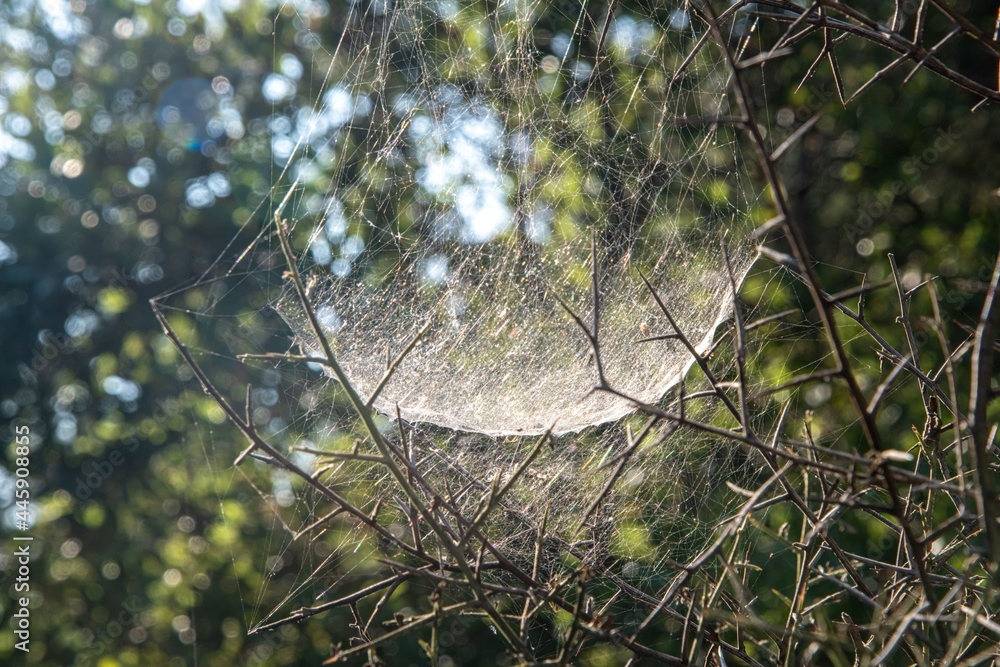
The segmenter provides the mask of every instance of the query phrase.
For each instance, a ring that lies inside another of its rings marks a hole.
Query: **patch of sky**
[[[435,285],[443,283],[448,277],[449,273],[449,260],[447,256],[442,254],[437,254],[420,261],[419,271],[421,282],[426,285]]]
[[[69,316],[64,323],[64,330],[71,338],[80,338],[88,336],[100,326],[101,320],[97,313],[89,309],[80,309]]]
[[[141,395],[141,389],[139,385],[132,381],[121,377],[117,375],[111,375],[104,379],[101,386],[103,391],[107,394],[113,396],[119,400],[125,402],[131,402],[137,400]]]
[[[217,198],[223,198],[231,195],[231,188],[228,176],[220,172],[216,172],[209,175],[189,180],[186,185],[185,198],[188,205],[194,208],[206,208],[214,205]]]
[[[412,115],[419,107],[419,102],[417,97],[410,93],[401,93],[396,95],[392,102],[392,110],[395,115],[401,118],[406,118]]]
[[[682,9],[674,9],[669,16],[669,26],[675,30],[686,30],[690,25],[690,18],[688,12]]]
[[[0,241],[0,266],[16,263],[18,259],[18,254],[15,248],[1,240]]]
[[[206,35],[211,39],[217,39],[226,33],[226,21],[225,14],[234,12],[240,8],[241,0],[180,0],[177,4],[177,11],[181,14],[190,18],[203,17]]]
[[[294,54],[283,54],[279,61],[279,68],[282,74],[290,79],[297,80],[301,79],[304,73],[304,68],[302,63]]]
[[[344,205],[337,199],[331,199],[327,207],[326,218],[324,224],[324,231],[328,240],[338,244],[344,241],[347,228],[347,220],[344,213]]]
[[[21,68],[11,65],[7,65],[0,73],[0,92],[10,95],[15,95],[27,89],[30,83],[31,79],[29,72]]]
[[[331,244],[324,238],[318,237],[311,244],[310,250],[314,260],[317,264],[325,266],[330,264],[333,258]]]
[[[533,212],[527,217],[525,233],[531,240],[537,244],[543,244],[548,243],[552,235],[552,227],[553,211],[548,205],[542,204]]]
[[[588,80],[593,72],[593,65],[586,61],[576,59],[570,67],[570,71],[575,82],[579,84]]]
[[[316,315],[318,322],[325,332],[330,333],[336,333],[340,330],[344,323],[341,318],[333,307],[328,305],[324,305],[317,308]]]
[[[629,61],[633,61],[639,56],[648,52],[655,43],[656,35],[656,29],[652,23],[644,19],[639,21],[627,15],[622,15],[615,18],[609,32],[609,38],[612,48]]]
[[[466,243],[486,243],[508,229],[512,223],[512,214],[506,202],[506,195],[500,189],[471,185],[466,185],[459,188],[455,201],[455,207],[465,224],[459,239]]]
[[[337,258],[331,264],[331,271],[337,278],[345,278],[350,274],[353,269],[353,265],[351,261],[343,258]]]
[[[151,176],[144,168],[137,166],[130,169],[127,173],[127,179],[132,186],[141,189],[145,188],[151,183]]]
[[[36,153],[32,144],[21,137],[29,136],[31,129],[31,121],[20,113],[7,113],[9,103],[6,97],[0,95],[0,116],[2,120],[0,124],[0,167],[6,165],[11,159],[28,162],[34,160]]]
[[[296,87],[293,81],[283,74],[275,73],[270,73],[264,80],[262,86],[262,93],[265,99],[272,104],[276,104],[291,98],[296,93]]]
[[[36,15],[51,32],[57,38],[65,43],[73,43],[81,36],[87,33],[89,25],[88,21],[73,14],[68,0],[38,0],[36,7]]]
[[[552,36],[550,43],[550,50],[552,54],[561,60],[565,59],[572,55],[573,51],[573,47],[572,36],[568,33],[561,31]]]
[[[338,131],[352,120],[367,117],[373,109],[373,103],[366,94],[353,94],[344,86],[336,85],[323,95],[321,104],[318,109],[301,108],[294,115],[294,120],[281,116],[277,116],[271,119],[272,149],[276,163],[282,164],[292,157],[298,146],[306,146],[317,152],[327,149]],[[272,75],[280,77],[290,85],[294,86],[290,79],[282,75]]]
[[[271,140],[271,147],[274,160],[278,164],[283,164],[291,157],[294,152],[296,145],[294,141],[286,135],[274,135]]]
[[[340,257],[349,261],[352,261],[362,254],[365,247],[365,242],[363,238],[357,235],[350,235],[340,245]]]
[[[438,0],[435,6],[436,11],[441,18],[447,21],[453,21],[458,17],[460,9],[457,2],[454,0]]]
[[[444,235],[454,237],[465,243],[485,243],[511,227],[513,216],[506,199],[511,180],[500,169],[499,160],[506,152],[504,129],[494,110],[479,101],[463,99],[454,86],[443,86],[437,91],[436,100],[444,106],[440,122],[422,114],[417,115],[410,124],[409,132],[416,139],[415,146],[416,157],[421,165],[415,174],[420,187],[439,203],[452,206],[462,222],[457,231],[450,216],[441,217],[449,224],[438,231]],[[518,138],[522,155],[530,142],[525,138]]]
[[[290,7],[294,9],[296,14],[304,17],[319,18],[329,15],[329,4],[324,0],[261,0],[260,4],[264,8],[273,11],[282,9],[286,7]]]

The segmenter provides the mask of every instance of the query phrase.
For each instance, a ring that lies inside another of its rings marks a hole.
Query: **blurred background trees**
[[[30,664],[72,665],[317,664],[344,635],[347,613],[261,639],[244,637],[248,621],[283,587],[265,580],[283,575],[268,555],[275,519],[255,489],[273,485],[264,470],[258,479],[232,474],[231,463],[242,443],[155,325],[147,300],[203,274],[219,256],[233,260],[259,229],[285,162],[297,112],[315,103],[327,68],[320,64],[338,41],[354,3],[301,0],[277,5],[259,0],[182,0],[178,2],[23,1],[0,8],[0,421],[30,425],[37,555],[32,581],[36,607],[30,656],[17,656],[7,632],[0,636],[0,656]],[[821,117],[782,162],[791,200],[805,227],[818,269],[833,290],[886,279],[891,251],[911,286],[936,275],[952,334],[960,340],[975,323],[983,287],[1000,243],[997,154],[1000,140],[993,103],[971,110],[981,99],[930,72],[901,67],[845,107],[827,61],[802,81],[823,44],[817,39],[797,43],[794,53],[753,74],[754,94],[776,137],[789,135],[818,113]],[[195,315],[213,295],[201,289],[180,296],[177,319],[220,377],[238,373],[225,342],[240,322],[258,322],[268,301],[262,291],[240,283],[242,311],[195,330]],[[837,49],[839,70],[848,95],[893,59],[882,48],[852,39]],[[816,349],[796,340],[754,360],[763,373],[783,378],[814,359]],[[995,89],[996,61],[964,42],[940,49],[971,78]],[[799,302],[794,286],[772,282],[773,267],[764,265],[752,275],[744,290],[751,301],[768,291],[771,304]],[[882,418],[885,428],[904,437],[924,417],[917,393]],[[475,664],[476,648],[499,645],[485,630],[468,629],[450,652],[456,664]],[[755,49],[772,43],[784,26],[747,15],[741,29]],[[550,36],[573,22],[580,8],[570,3],[560,15],[542,17],[539,30]],[[983,3],[966,3],[958,9],[989,34],[997,18]],[[894,293],[870,301],[870,317],[889,325],[895,316]],[[615,11],[641,20],[653,7],[622,1]],[[11,477],[0,471],[0,502],[11,502]],[[422,664],[416,642],[398,648],[407,661]],[[262,398],[269,417],[280,417],[284,402]],[[239,336],[269,336],[269,327],[243,326]],[[10,577],[14,561],[0,554],[0,575]],[[828,400],[821,392],[806,397],[811,406]],[[14,450],[5,444],[3,453],[9,468]]]

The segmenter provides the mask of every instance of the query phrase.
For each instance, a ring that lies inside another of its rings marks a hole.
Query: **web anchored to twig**
[[[993,378],[1000,258],[990,273],[978,324],[961,345],[952,345],[934,279],[909,284],[890,255],[891,281],[830,294],[824,287],[782,183],[779,162],[812,127],[811,120],[773,147],[755,102],[749,74],[815,33],[828,60],[843,100],[850,100],[907,59],[990,101],[998,93],[950,68],[939,56],[948,39],[972,38],[995,58],[999,45],[944,4],[920,1],[909,15],[901,2],[886,26],[841,3],[818,0],[805,8],[785,2],[737,3],[718,15],[710,4],[688,3],[639,21],[612,2],[605,11],[566,17],[570,31],[546,35],[553,51],[542,58],[531,9],[518,3],[488,14],[495,56],[486,68],[471,49],[428,46],[429,32],[447,46],[464,21],[461,11],[403,3],[380,14],[349,16],[331,71],[354,84],[333,95],[318,118],[334,129],[335,185],[314,229],[288,213],[298,204],[308,211],[308,170],[301,166],[265,236],[277,242],[284,275],[277,309],[292,328],[299,352],[256,351],[239,355],[250,366],[317,368],[334,381],[338,401],[324,423],[315,418],[316,392],[304,392],[303,443],[287,428],[258,425],[256,392],[250,385],[242,414],[204,371],[160,300],[152,303],[163,328],[202,385],[248,442],[235,464],[263,463],[286,477],[300,500],[273,511],[288,525],[282,548],[301,562],[295,585],[250,630],[254,635],[347,609],[354,624],[328,662],[362,658],[375,665],[415,635],[433,664],[445,664],[444,629],[476,616],[491,626],[516,664],[572,665],[604,646],[630,664],[981,664],[997,655],[998,513]],[[844,91],[833,50],[850,36],[868,40],[901,55],[853,94]],[[801,373],[764,378],[757,360],[791,330],[815,332],[816,357]],[[748,307],[740,293],[754,256],[753,239],[760,241],[761,273],[802,289],[808,305],[774,311],[766,298]],[[887,437],[879,418],[898,394],[919,393],[924,422],[907,441]],[[771,47],[747,56],[749,33],[762,18],[788,26]],[[865,304],[894,290],[897,332],[871,321]],[[797,408],[802,394],[840,402],[839,422]],[[954,28],[933,46],[922,45],[932,10]],[[757,585],[773,566],[792,572],[781,591]],[[394,601],[412,586],[429,593],[395,615]],[[363,547],[368,555],[349,579],[342,564]],[[323,157],[324,144],[303,132],[299,144]],[[750,172],[760,173],[769,202],[748,185]],[[754,165],[739,160],[740,135],[754,152]],[[386,36],[375,45],[356,41],[378,27]],[[365,235],[347,226],[352,215],[367,224]]]

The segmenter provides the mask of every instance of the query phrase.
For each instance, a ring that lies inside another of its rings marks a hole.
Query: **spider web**
[[[314,109],[299,111],[287,133],[274,139],[276,154],[287,155],[289,175],[305,193],[282,212],[294,222],[313,303],[339,362],[361,394],[368,398],[385,374],[387,362],[424,331],[374,402],[379,411],[460,430],[496,435],[566,432],[621,418],[635,407],[633,401],[594,389],[599,362],[608,383],[634,399],[653,404],[682,378],[692,358],[664,319],[651,291],[668,304],[681,330],[703,351],[729,306],[732,290],[720,243],[728,236],[733,274],[739,281],[751,263],[748,211],[757,194],[744,183],[733,129],[703,120],[729,117],[725,70],[711,48],[701,48],[681,72],[680,66],[701,37],[682,7],[648,6],[647,12],[589,16],[586,6],[573,13],[545,3],[506,2],[493,11],[450,3],[406,0],[388,5],[356,5],[330,58],[326,87]],[[319,348],[296,297],[289,293],[274,304],[308,352]],[[568,310],[592,327],[598,303],[600,359]]]
[[[677,406],[679,385],[695,360],[676,335],[680,330],[700,353],[706,353],[757,253],[748,239],[759,194],[746,173],[732,122],[725,58],[680,3],[651,3],[592,15],[586,6],[509,1],[487,11],[476,5],[408,0],[351,5],[337,44],[315,52],[324,83],[314,105],[271,120],[273,157],[284,170],[271,189],[276,210],[287,223],[315,313],[340,365],[364,400],[379,386],[391,361],[409,348],[374,401],[384,428],[406,451],[430,488],[457,490],[456,511],[471,518],[496,480],[506,481],[524,460],[537,433],[567,434],[536,459],[481,531],[511,561],[531,572],[541,525],[548,544],[536,561],[543,579],[568,568],[566,558],[608,564],[607,577],[655,596],[667,565],[696,553],[737,496],[724,482],[754,477],[759,465],[730,442],[633,415],[636,401]],[[264,628],[302,606],[321,604],[377,578],[376,556],[399,557],[360,526],[331,510],[327,499],[280,470],[261,477],[240,467],[270,508],[274,544],[263,565],[270,575],[246,598],[248,627]],[[383,468],[357,457],[376,453],[361,439],[319,364],[308,364],[312,375],[285,358],[266,370],[247,402],[257,424],[314,478],[333,487],[395,535],[412,525],[397,487]],[[225,338],[235,353],[274,351],[275,311],[291,332],[292,347],[309,357],[323,354],[293,286],[267,284],[276,267],[276,224],[270,222],[220,281],[200,280],[212,295],[202,313],[226,322],[227,305],[239,311],[231,280],[264,285],[249,298],[260,306]],[[703,401],[687,413],[710,422],[717,407]],[[734,368],[725,353],[712,359],[721,377]],[[593,390],[601,375],[619,394]],[[704,380],[688,379],[691,393],[708,388]],[[583,328],[598,329],[596,353]],[[287,407],[289,422],[275,416]]]
[[[246,251],[219,281],[205,277],[188,300],[189,311],[224,321],[233,277],[246,287],[286,269],[284,284],[261,289],[231,348],[264,352],[236,358],[273,361],[257,389],[248,388],[245,420],[227,411],[252,443],[241,456],[265,464],[237,466],[267,505],[267,552],[254,554],[267,573],[251,595],[240,594],[249,632],[272,631],[330,611],[335,659],[399,653],[403,634],[434,622],[428,656],[438,661],[437,626],[447,614],[487,615],[514,651],[530,659],[557,653],[565,663],[580,614],[599,633],[613,617],[616,636],[684,646],[694,623],[720,655],[765,652],[774,638],[745,642],[747,627],[772,633],[750,605],[782,596],[758,563],[777,568],[819,532],[792,543],[785,503],[803,488],[803,517],[812,516],[811,462],[820,488],[841,491],[823,470],[843,475],[859,500],[882,484],[855,489],[855,457],[834,449],[857,425],[805,416],[798,441],[785,421],[802,380],[828,379],[826,336],[783,283],[801,280],[799,262],[768,248],[777,269],[749,272],[755,255],[748,233],[767,213],[741,159],[734,126],[746,123],[727,93],[732,62],[724,62],[704,17],[686,14],[688,3],[620,5],[613,0],[606,12],[571,5],[506,3],[490,8],[444,2],[357,2],[339,19],[340,39],[315,59],[325,74],[315,106],[273,116],[273,155],[285,171],[270,187],[277,213]],[[736,289],[749,276],[743,295],[760,309],[737,319],[734,354],[715,330],[727,319]],[[723,15],[737,63],[754,30],[747,13],[735,4]],[[858,578],[851,566],[831,575],[819,550],[808,560],[825,591],[811,609],[836,601],[824,586]],[[776,467],[774,453],[749,440],[752,433],[773,433],[774,448],[806,446],[812,457]],[[350,396],[364,430],[329,377],[327,343],[360,398]],[[832,387],[815,383],[800,394],[811,408],[831,400]],[[863,509],[824,496],[824,526],[844,509]],[[284,99],[287,81],[268,76],[264,95]],[[721,642],[714,623],[727,620],[734,646]],[[851,460],[849,470],[821,462],[819,453]],[[802,568],[793,592],[804,605],[807,569]],[[519,636],[503,630],[523,604]],[[548,606],[575,586],[577,603]],[[799,636],[793,603],[784,636]],[[903,532],[885,542],[904,556]],[[762,152],[770,126],[752,130]],[[752,59],[759,64],[781,51],[776,46]],[[199,375],[223,409],[228,401]],[[753,386],[774,374],[788,382]],[[764,500],[779,480],[788,490]],[[738,388],[740,408],[728,397]]]

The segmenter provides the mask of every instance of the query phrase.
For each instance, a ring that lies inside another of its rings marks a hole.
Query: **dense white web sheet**
[[[339,361],[363,397],[370,396],[392,359],[426,326],[425,334],[396,370],[374,405],[381,411],[460,430],[502,435],[571,431],[620,418],[633,408],[632,401],[593,389],[599,377],[590,342],[560,304],[560,300],[590,325],[594,319],[592,241],[595,245],[600,311],[600,357],[609,385],[635,399],[655,403],[687,370],[692,358],[679,341],[662,339],[673,332],[639,275],[646,275],[690,341],[705,347],[729,306],[732,292],[720,245],[727,238],[737,281],[751,264],[747,212],[755,196],[744,184],[733,129],[700,120],[730,116],[723,68],[713,47],[704,48],[678,73],[700,35],[680,4],[621,8],[613,15],[588,15],[586,7],[565,13],[543,3],[508,2],[487,13],[476,5],[406,0],[388,5],[356,5],[329,64],[328,85],[315,109],[300,112],[286,133],[275,137],[275,154],[287,154],[298,184],[326,194],[307,196],[291,215],[316,311]],[[290,290],[275,305],[307,351],[319,349],[296,296]]]

